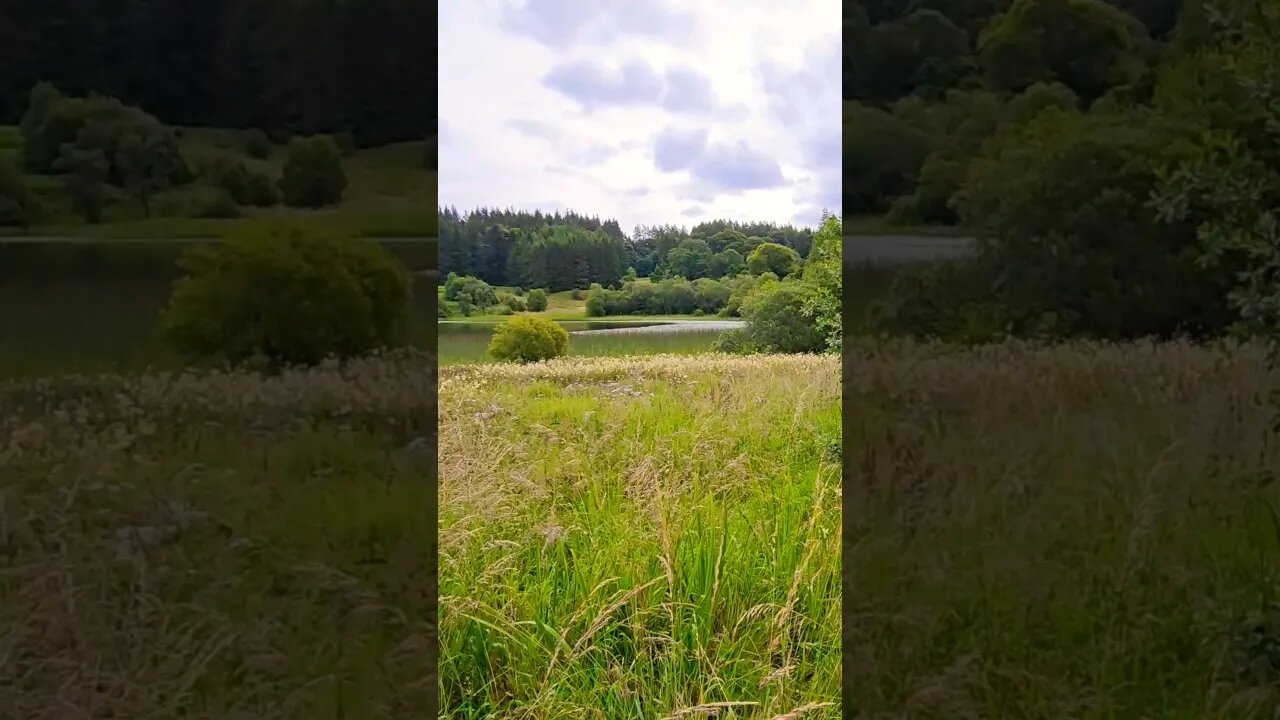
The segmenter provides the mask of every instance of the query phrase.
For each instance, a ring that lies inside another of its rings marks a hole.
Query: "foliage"
[[[842,350],[843,334],[843,288],[842,284],[843,270],[842,252],[843,242],[842,220],[837,216],[824,213],[822,224],[814,235],[812,248],[804,268],[803,280],[812,290],[804,308],[806,317],[811,318],[816,329],[825,336],[826,351],[838,353]]]
[[[435,106],[420,100],[421,91],[435,81],[436,44],[429,30],[437,22],[434,7],[401,0],[365,0],[355,3],[331,3],[300,0],[265,4],[252,0],[207,0],[194,4],[79,0],[73,4],[31,3],[5,11],[6,57],[0,92],[0,117],[10,122],[21,114],[26,91],[40,79],[69,88],[94,89],[128,98],[175,125],[240,128],[258,127],[275,135],[351,132],[359,148],[421,139],[435,124]]]
[[[260,129],[255,128],[244,131],[243,140],[243,150],[248,157],[261,160],[269,157],[273,149],[272,143],[266,133]]]
[[[745,256],[760,243],[771,242],[787,246],[803,257],[809,250],[811,231],[772,223],[745,223],[723,220],[706,221],[688,229],[672,225],[638,226],[630,237],[613,221],[571,212],[546,214],[481,208],[464,215],[453,208],[440,208],[440,271],[474,275],[496,285],[532,284],[554,290],[583,287],[594,281],[613,287],[631,270],[636,277],[652,277],[657,280],[676,275],[688,278],[733,276],[745,270]],[[520,254],[552,235],[561,238],[554,242],[574,246],[557,250],[565,261],[550,268],[538,266],[541,260]],[[606,252],[603,247],[588,248],[589,240],[599,231],[616,247]],[[564,275],[564,279],[555,283],[529,280]],[[615,262],[621,262],[621,270],[615,275]],[[621,260],[608,259],[608,255],[619,255]],[[582,257],[598,256],[593,261]]]
[[[806,284],[795,282],[773,282],[764,284],[751,295],[742,306],[741,313],[747,322],[744,333],[746,343],[759,351],[791,353],[808,352],[819,352],[827,348],[827,338],[805,309],[814,302],[813,289]]]
[[[1197,263],[1199,252],[1195,230],[1189,223],[1163,224],[1149,201],[1158,184],[1158,169],[1184,155],[1194,134],[1184,125],[1143,111],[1089,116],[1051,109],[992,148],[976,163],[958,200],[963,220],[988,236],[980,250],[991,273],[989,289],[1007,311],[1014,332],[1118,338],[1220,332],[1233,318],[1224,298],[1232,276],[1228,267],[1206,273]]]
[[[23,164],[28,172],[48,174],[57,171],[69,145],[84,153],[100,153],[107,164],[103,180],[118,186],[129,186],[148,197],[155,189],[188,182],[190,172],[178,149],[175,135],[154,117],[136,107],[126,105],[115,98],[95,94],[84,98],[66,96],[49,83],[39,83],[30,91],[28,108],[22,119],[20,128],[23,138]]]
[[[600,230],[590,231],[569,225],[543,226],[532,232],[515,231],[511,240],[506,276],[520,285],[544,288],[552,292],[584,287],[592,283],[614,285],[620,280],[626,267],[626,252],[621,244]]]
[[[527,293],[526,300],[528,310],[535,312],[541,312],[546,310],[548,305],[548,300],[546,291],[540,288],[534,288]]]
[[[467,276],[459,276],[451,272],[446,281],[444,288],[444,300],[463,303],[461,307],[478,309],[482,312],[489,307],[498,303],[498,297],[493,287],[478,278]]]
[[[83,149],[71,144],[64,144],[61,155],[55,164],[55,169],[64,173],[64,184],[67,195],[78,214],[91,224],[101,221],[106,199],[106,191],[105,184],[110,172],[110,162],[100,149]]]
[[[186,276],[177,283],[162,321],[163,336],[177,351],[189,357],[231,361],[262,360],[274,365],[314,365],[329,356],[348,358],[399,343],[403,338],[404,324],[411,296],[410,276],[402,264],[373,241],[355,240],[302,226],[271,223],[249,226],[219,243],[193,247],[180,261]]]
[[[1206,273],[1233,268],[1237,279],[1230,295],[1232,306],[1238,309],[1247,330],[1261,335],[1272,344],[1272,363],[1280,362],[1280,218],[1274,210],[1280,200],[1280,136],[1276,136],[1280,125],[1280,77],[1280,10],[1268,2],[1239,3],[1217,29],[1217,51],[1210,55],[1224,61],[1218,77],[1221,84],[1205,87],[1208,102],[1200,105],[1212,119],[1212,128],[1199,137],[1193,152],[1166,167],[1156,200],[1162,218],[1174,224],[1193,224],[1205,252],[1202,262]],[[1239,113],[1221,113],[1224,98],[1243,99]]]
[[[1133,75],[1134,38],[1126,14],[1101,0],[1014,0],[1010,10],[985,29],[978,43],[980,58],[989,83],[1000,90],[1019,91],[1037,82],[1062,82],[1081,96],[1092,99],[1101,96],[1107,89],[1127,82]]]
[[[844,115],[844,211],[853,214],[879,213],[887,209],[892,198],[908,193],[913,188],[929,150],[929,141],[923,133],[898,121],[887,112],[855,103],[846,103]]]
[[[754,275],[760,275],[767,272],[771,272],[780,277],[786,277],[799,269],[800,261],[798,254],[793,250],[784,246],[773,243],[762,243],[753,250],[747,257],[746,263],[747,271]]]
[[[39,209],[38,200],[28,187],[23,175],[13,164],[0,160],[0,226],[26,226],[35,220]]]
[[[547,360],[565,355],[568,348],[568,335],[564,328],[553,321],[530,315],[521,315],[500,324],[496,327],[487,353],[495,359],[514,361],[525,363]]]
[[[288,206],[315,208],[338,204],[342,198],[347,182],[340,149],[331,136],[319,135],[308,138],[295,138],[290,141],[279,185],[283,200]]]
[[[704,276],[708,271],[712,254],[710,246],[705,240],[691,238],[683,241],[669,251],[665,259],[666,268],[665,277],[682,277],[688,279],[692,279]]]

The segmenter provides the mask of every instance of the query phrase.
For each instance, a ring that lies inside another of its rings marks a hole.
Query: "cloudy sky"
[[[840,1],[828,0],[702,0],[695,3],[658,0],[440,0],[439,11],[439,200],[464,211],[480,206],[575,211],[618,220],[629,234],[637,224],[692,224],[718,218],[817,226],[822,208],[838,211],[840,194]]]

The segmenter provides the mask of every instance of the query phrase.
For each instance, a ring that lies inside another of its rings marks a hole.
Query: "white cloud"
[[[681,223],[717,218],[817,224],[822,206],[837,212],[840,193],[840,4],[813,0],[782,4],[755,0],[719,0],[685,4],[613,0],[445,0],[439,4],[440,202],[464,211],[480,206],[573,210],[619,221],[628,232],[637,224]]]

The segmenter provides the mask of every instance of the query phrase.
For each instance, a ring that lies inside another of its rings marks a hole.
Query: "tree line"
[[[812,231],[768,223],[742,223],[725,220],[703,222],[690,229],[672,225],[640,226],[629,236],[622,231],[617,221],[582,215],[572,211],[547,213],[483,208],[464,214],[451,207],[439,210],[440,273],[477,277],[492,285],[542,287],[552,291],[587,287],[593,283],[614,286],[626,275],[634,277],[722,278],[736,275],[753,268],[755,272],[773,271],[781,276],[798,267],[812,245]]]
[[[435,135],[436,115],[434,94],[436,41],[434,4],[414,0],[362,0],[353,3],[324,0],[195,0],[179,3],[156,0],[8,0],[0,3],[0,43],[4,72],[0,74],[0,123],[16,123],[25,108],[28,90],[39,81],[49,81],[72,95],[105,94],[145,108],[170,125],[260,128],[279,136],[348,133],[360,148]]]
[[[917,89],[886,104],[849,102],[846,106],[846,211],[888,214],[894,220],[956,222],[980,238],[974,257],[908,272],[898,278],[877,313],[881,330],[977,342],[1006,336],[1123,338],[1192,336],[1209,337],[1237,331],[1252,333],[1280,307],[1273,269],[1280,250],[1272,208],[1280,206],[1280,122],[1274,98],[1280,97],[1280,7],[1266,0],[1173,3],[1163,35],[1131,12],[1171,7],[1167,5],[1119,6],[1097,0],[1014,0],[980,26],[978,57],[994,43],[1014,43],[1027,53],[1048,52],[1052,47],[1032,48],[1031,38],[1054,33],[1080,42],[1069,66],[1020,60],[1025,68],[1053,68],[1009,86],[986,74],[977,86],[951,88],[936,97]],[[1119,68],[1120,73],[1092,75],[1099,83],[1080,83],[1078,72]]]

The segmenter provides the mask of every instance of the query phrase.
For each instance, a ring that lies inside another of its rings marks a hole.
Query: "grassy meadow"
[[[119,376],[62,377],[0,382],[0,545],[6,557],[0,583],[0,718],[344,718],[426,717],[438,685],[430,670],[434,655],[435,469],[435,362],[430,354],[409,352],[270,377],[238,372],[137,373]]]
[[[707,354],[684,357],[566,358],[532,365],[466,364],[440,369],[440,681],[442,718],[674,718],[718,715],[723,718],[835,718],[839,712],[839,486],[840,390],[837,358],[810,356],[732,356]]]
[[[1273,379],[1266,373],[1262,350],[1249,346],[1199,347],[1182,343],[1107,345],[1079,343],[1051,347],[1011,344],[967,350],[908,343],[862,343],[849,339],[844,377],[846,438],[844,516],[845,677],[855,718],[1273,718],[1280,709],[1280,526],[1276,519],[1280,446],[1271,428]]]

